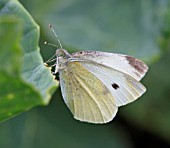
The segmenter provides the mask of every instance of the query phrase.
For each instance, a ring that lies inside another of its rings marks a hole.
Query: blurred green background
[[[57,44],[57,40],[48,27],[48,23],[52,24],[58,35],[65,49],[71,52],[83,50],[96,50],[120,53],[131,55],[136,57],[146,62],[149,66],[149,71],[142,82],[147,88],[147,92],[138,100],[126,106],[119,108],[119,112],[112,122],[102,125],[97,125],[79,122],[74,119],[69,110],[64,103],[61,95],[60,88],[57,89],[53,96],[49,105],[45,107],[40,106],[23,113],[16,117],[0,123],[0,148],[68,148],[92,148],[96,147],[100,148],[107,147],[105,148],[144,147],[170,147],[170,66],[170,0],[108,0],[104,1],[100,0],[54,0],[48,1],[42,0],[30,1],[19,0],[21,3],[31,15],[40,27],[40,39],[39,44],[44,61],[50,58],[55,52],[55,48],[44,45],[44,41],[48,41]],[[0,4],[4,1],[0,0]]]

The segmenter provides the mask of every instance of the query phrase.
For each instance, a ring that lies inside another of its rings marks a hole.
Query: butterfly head
[[[67,67],[68,59],[72,57],[71,56],[65,49],[57,49],[56,52],[56,58],[57,56],[56,61],[55,73],[56,73],[61,70],[65,69]]]

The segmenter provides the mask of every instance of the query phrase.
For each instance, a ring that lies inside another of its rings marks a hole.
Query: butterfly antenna
[[[54,44],[50,43],[46,41],[45,40],[44,44],[47,45],[53,46],[58,48],[58,46]]]
[[[62,46],[62,45],[56,33],[51,24],[49,24],[49,27],[54,34],[57,39],[61,49],[63,49]]]

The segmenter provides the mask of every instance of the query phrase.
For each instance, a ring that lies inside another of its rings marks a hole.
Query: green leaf
[[[0,25],[0,39],[1,37],[0,43],[1,47],[0,54],[0,88],[0,120],[3,120],[32,107],[36,105],[41,104],[41,98],[39,94],[31,87],[23,81],[20,75],[20,71],[22,63],[22,51],[19,44],[21,37],[21,29],[22,27],[21,22],[16,19],[12,18],[6,18],[1,18]],[[16,36],[11,36],[14,35]]]
[[[54,80],[49,68],[45,67],[39,51],[38,43],[39,37],[39,28],[29,14],[25,10],[19,2],[15,0],[1,0],[0,3],[0,38],[1,38],[0,42],[1,48],[0,53],[1,59],[0,57],[1,64],[0,68],[1,73],[0,82],[0,87],[4,89],[0,89],[0,120],[4,120],[30,108],[37,105],[45,105],[49,103],[51,95],[54,91],[54,89],[58,86],[58,82]]]

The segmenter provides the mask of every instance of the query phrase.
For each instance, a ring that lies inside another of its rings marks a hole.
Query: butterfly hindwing
[[[69,62],[66,69],[60,72],[60,83],[63,96],[65,102],[73,114],[76,119],[83,121],[95,123],[105,123],[111,121],[116,114],[117,110],[117,108],[114,96],[110,93],[109,89],[103,84],[103,82],[90,72],[81,64],[78,62]]]

